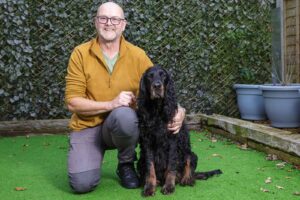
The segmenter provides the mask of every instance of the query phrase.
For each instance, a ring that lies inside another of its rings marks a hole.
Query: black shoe
[[[135,170],[134,165],[133,163],[127,163],[123,164],[119,164],[117,170],[117,174],[121,180],[121,185],[126,188],[131,189],[138,188],[139,186],[139,180]]]

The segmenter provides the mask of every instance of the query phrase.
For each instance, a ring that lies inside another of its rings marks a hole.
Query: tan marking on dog
[[[150,164],[150,172],[147,178],[146,183],[147,184],[153,184],[151,185],[156,186],[156,175],[155,171],[154,164],[152,161]]]

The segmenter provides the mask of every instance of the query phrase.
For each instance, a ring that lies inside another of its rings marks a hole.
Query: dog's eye
[[[160,71],[159,74],[162,78],[163,77],[165,76],[165,73],[162,71]]]
[[[151,79],[155,76],[154,75],[153,73],[149,73],[148,76],[149,79]]]

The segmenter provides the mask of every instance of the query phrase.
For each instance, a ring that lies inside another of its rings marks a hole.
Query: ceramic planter
[[[291,128],[300,127],[300,92],[299,94],[300,85],[291,85],[287,86],[273,85],[263,85],[261,87],[264,99],[265,108],[267,116],[271,122],[271,126],[281,128]]]
[[[267,119],[264,106],[264,101],[260,87],[260,85],[246,84],[236,84],[235,83],[234,88],[236,90],[238,107],[240,112],[241,117],[242,119],[251,120],[263,120]]]

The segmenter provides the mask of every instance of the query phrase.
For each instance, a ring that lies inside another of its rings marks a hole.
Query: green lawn
[[[133,200],[142,199],[141,194],[141,189],[128,190],[123,188],[119,185],[115,170],[117,162],[116,157],[116,151],[107,151],[103,165],[102,180],[96,190],[88,194],[80,195],[72,194],[68,184],[66,168],[66,163],[68,144],[68,140],[67,136],[61,135],[53,136],[34,136],[28,137],[0,138],[0,200],[17,200],[21,199],[28,200],[62,200],[77,199],[104,200],[108,199],[115,200],[121,199],[128,200]],[[187,200],[191,199],[214,200],[230,200],[285,199],[300,199],[296,194],[300,192],[300,171],[287,164],[278,167],[283,161],[268,161],[264,158],[267,156],[263,153],[248,149],[244,150],[240,148],[235,144],[225,139],[210,140],[205,132],[199,133],[191,132],[192,147],[199,157],[198,171],[220,168],[224,172],[221,176],[212,178],[206,181],[198,181],[194,187],[182,187],[178,185],[174,194],[167,196],[162,195],[158,189],[156,196],[147,199],[174,199]],[[16,191],[17,186],[26,190],[21,191]]]

